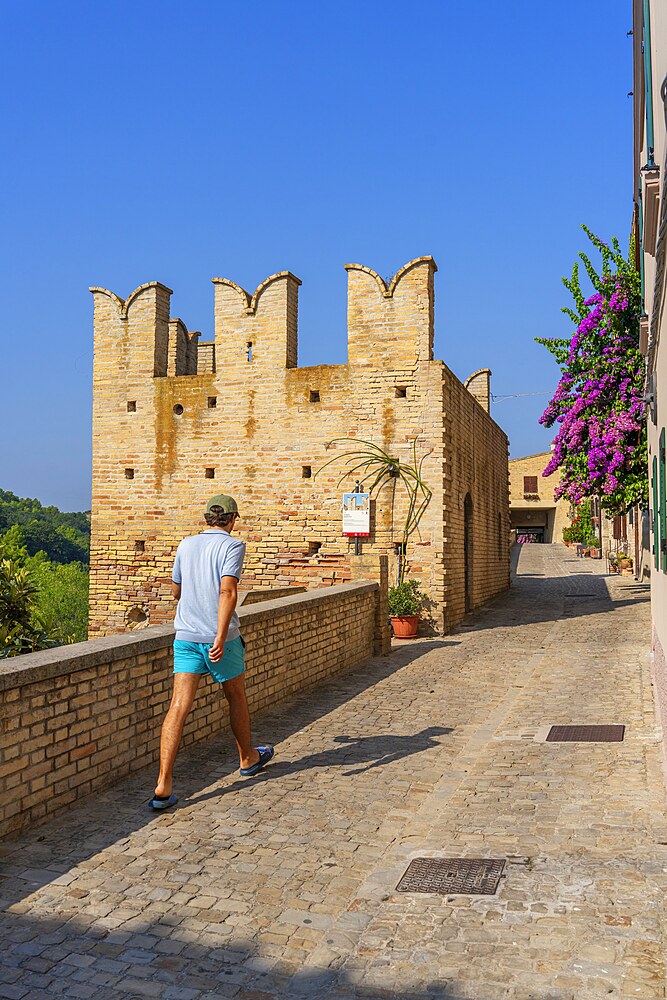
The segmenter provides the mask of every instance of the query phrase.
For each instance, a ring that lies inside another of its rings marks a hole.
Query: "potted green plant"
[[[418,530],[421,519],[432,498],[432,491],[422,478],[422,467],[431,450],[419,459],[417,455],[417,436],[412,439],[412,462],[400,460],[370,441],[353,438],[336,438],[327,443],[327,448],[340,442],[354,444],[355,449],[332,457],[316,472],[315,477],[332,464],[342,461],[346,467],[338,482],[339,487],[345,479],[360,474],[364,477],[364,487],[371,496],[387,486],[391,489],[391,521],[393,530],[396,488],[399,483],[405,492],[406,506],[405,518],[402,525],[401,557],[398,564],[397,585],[389,589],[388,600],[389,615],[395,636],[406,637],[416,637],[420,611],[426,599],[415,580],[407,580],[407,551],[410,538]]]
[[[419,612],[423,604],[424,596],[420,589],[418,581],[414,580],[404,581],[390,588],[388,594],[388,609],[394,635],[399,638],[409,638],[416,637],[419,619]]]
[[[599,553],[598,544],[598,538],[595,536],[588,538],[589,554],[591,558],[598,558]]]
[[[623,553],[619,561],[620,575],[629,576],[633,575],[633,560],[631,556]]]

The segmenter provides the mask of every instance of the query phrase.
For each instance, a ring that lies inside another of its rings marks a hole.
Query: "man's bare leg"
[[[229,704],[230,723],[238,748],[241,768],[250,768],[260,760],[259,752],[252,746],[251,735],[251,725],[245,689],[245,676],[241,674],[223,683],[223,690]]]
[[[184,724],[192,707],[200,679],[202,675],[180,672],[174,675],[174,685],[171,703],[162,726],[160,746],[160,771],[154,794],[160,797],[169,796],[172,792],[173,768],[182,736]]]

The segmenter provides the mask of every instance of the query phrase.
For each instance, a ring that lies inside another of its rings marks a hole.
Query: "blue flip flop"
[[[148,803],[149,807],[155,811],[163,811],[177,804],[179,798],[173,793],[167,797],[159,797],[155,795],[152,798]]]
[[[258,751],[260,758],[258,762],[249,768],[240,768],[240,774],[245,777],[250,777],[260,772],[263,768],[273,757],[275,753],[275,748],[271,745],[261,745],[254,748]]]

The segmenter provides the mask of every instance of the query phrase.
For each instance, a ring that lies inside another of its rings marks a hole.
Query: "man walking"
[[[172,789],[173,769],[185,722],[192,707],[201,677],[208,674],[221,685],[229,706],[231,728],[238,746],[241,776],[249,777],[258,773],[275,756],[272,745],[252,746],[250,720],[244,684],[245,646],[236,609],[238,582],[241,576],[246,544],[231,536],[239,515],[236,500],[221,493],[208,501],[205,517],[207,528],[200,534],[184,538],[178,546],[172,576],[172,592],[178,603],[175,621],[174,662],[174,686],[171,704],[162,726],[160,748],[160,771],[154,795],[148,804],[155,810],[163,810],[175,805],[178,800]]]

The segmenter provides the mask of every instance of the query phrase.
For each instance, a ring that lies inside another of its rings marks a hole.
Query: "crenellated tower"
[[[264,589],[343,582],[359,572],[351,541],[341,536],[341,492],[354,488],[354,476],[340,483],[345,464],[324,467],[330,458],[358,447],[357,441],[373,441],[401,460],[410,461],[415,446],[433,497],[407,555],[409,571],[430,595],[435,631],[446,631],[471,608],[508,586],[509,563],[504,538],[509,529],[507,439],[489,415],[489,369],[477,371],[464,387],[442,362],[433,359],[435,261],[427,255],[408,262],[387,282],[365,265],[348,264],[348,363],[298,368],[298,278],[287,270],[270,275],[251,294],[228,278],[215,278],[215,337],[205,341],[182,320],[170,317],[170,289],[156,281],[140,286],[124,300],[109,290],[94,287],[93,488],[91,560],[91,636],[171,620],[174,611],[169,582],[174,550],[181,537],[201,529],[205,500],[214,492],[235,494],[241,508],[241,535],[247,543],[245,587]],[[405,499],[391,484],[374,497],[370,539],[363,544],[364,560],[388,553],[394,574],[400,558]]]

